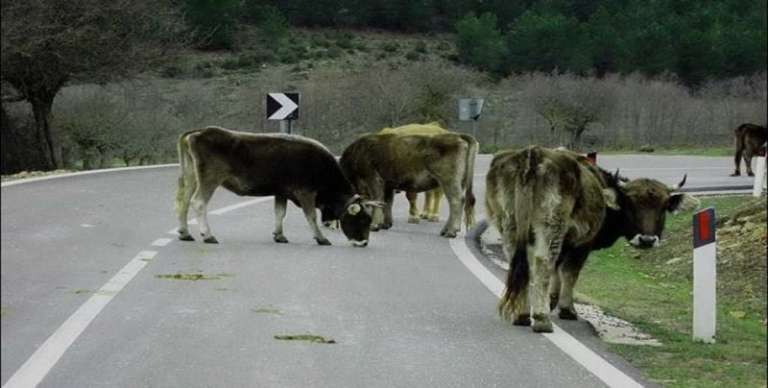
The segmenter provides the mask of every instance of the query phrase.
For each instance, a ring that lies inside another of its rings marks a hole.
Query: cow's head
[[[373,208],[384,206],[381,202],[365,200],[358,195],[354,195],[345,205],[343,210],[339,218],[340,222],[341,230],[354,246],[359,247],[363,247],[367,246],[372,218]]]
[[[686,193],[677,192],[684,184],[686,180],[685,176],[677,186],[669,187],[656,180],[643,178],[632,180],[626,183],[615,181],[618,185],[617,196],[618,211],[622,213],[623,225],[623,233],[632,246],[639,248],[649,248],[658,246],[664,229],[666,212],[675,213],[694,209],[699,205],[699,201]]]

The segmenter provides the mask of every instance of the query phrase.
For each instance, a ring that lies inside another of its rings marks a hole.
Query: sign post
[[[289,134],[293,133],[292,121],[298,119],[299,113],[300,93],[268,93],[266,99],[267,108],[266,111],[267,120],[280,120],[280,132]]]
[[[760,150],[756,159],[755,178],[753,189],[753,197],[760,197],[766,188],[766,184],[768,180],[768,175],[766,169],[766,157],[768,153],[767,149],[768,145],[764,145]]]
[[[697,212],[693,217],[693,340],[708,343],[714,343],[716,324],[716,248],[715,212],[714,208],[710,207]]]
[[[458,106],[459,112],[459,121],[473,121],[472,125],[473,137],[477,138],[477,123],[480,117],[485,99],[479,98],[460,98]]]

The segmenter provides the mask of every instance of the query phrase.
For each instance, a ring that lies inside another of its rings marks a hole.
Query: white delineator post
[[[715,213],[714,208],[710,207],[697,212],[693,217],[693,340],[708,343],[714,343],[716,324],[716,246]]]
[[[763,191],[766,184],[766,156],[758,156],[756,159],[754,187],[753,188],[753,197],[760,197]]]

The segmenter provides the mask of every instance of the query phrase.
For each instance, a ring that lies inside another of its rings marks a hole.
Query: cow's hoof
[[[284,235],[280,234],[276,234],[274,235],[273,236],[273,240],[277,243],[287,243],[289,242],[287,238]]]
[[[747,175],[750,177],[753,177],[754,175],[754,173],[750,172],[749,171]]]
[[[370,231],[377,232],[381,229],[381,226],[379,225],[373,225],[370,227]]]
[[[415,224],[421,223],[420,222],[420,217],[416,216],[409,216],[408,221],[408,223]]]
[[[179,240],[184,241],[194,241],[194,238],[188,233],[183,233],[185,234],[180,234],[178,237]]]
[[[423,213],[418,216],[422,219],[423,219],[427,220],[429,217],[430,216],[426,213]]]
[[[518,326],[530,326],[531,324],[531,319],[529,314],[524,314],[517,316],[513,321],[513,325]]]
[[[735,172],[731,174],[728,176],[734,177],[742,175],[739,173],[741,172]]]
[[[560,308],[558,315],[560,319],[567,320],[576,320],[578,319],[578,315],[575,311],[570,308]]]
[[[381,225],[381,229],[383,230],[387,230],[391,228],[392,227],[392,223],[390,222],[391,223],[386,223]]]
[[[548,316],[543,314],[534,314],[534,322],[532,326],[533,331],[539,333],[549,333],[553,332],[553,326]]]
[[[449,231],[443,230],[445,231],[441,231],[440,235],[447,238],[454,238],[457,236],[457,232],[455,231]]]
[[[332,245],[330,241],[328,239],[324,238],[316,238],[317,243],[320,245],[324,246],[328,246]]]
[[[205,237],[203,241],[208,244],[218,244],[218,243],[217,239],[213,236],[211,235],[212,236]]]
[[[430,222],[440,222],[440,220],[439,216],[430,216],[426,219]]]

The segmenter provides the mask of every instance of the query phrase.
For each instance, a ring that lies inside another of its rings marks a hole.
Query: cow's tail
[[[177,150],[179,159],[180,171],[178,182],[175,205],[177,213],[179,212],[185,207],[188,195],[188,190],[194,190],[194,187],[190,187],[192,182],[187,181],[190,176],[189,168],[193,168],[191,155],[189,153],[188,135],[198,131],[190,131],[180,135],[177,144]]]
[[[509,221],[514,222],[514,237],[514,251],[507,277],[506,288],[498,306],[500,316],[504,319],[510,320],[514,318],[514,313],[520,305],[525,303],[525,295],[521,295],[522,291],[526,289],[530,278],[527,248],[533,236],[531,228],[531,219],[535,205],[535,191],[536,183],[534,179],[541,160],[540,148],[532,147],[525,150],[525,160],[519,175],[515,179],[513,190],[515,194],[514,198],[512,214],[508,216],[514,218]],[[513,228],[506,228],[509,232]]]
[[[467,141],[469,147],[466,155],[464,183],[465,191],[465,200],[464,207],[465,223],[467,231],[474,226],[475,222],[474,209],[476,201],[473,190],[474,166],[479,147],[479,144],[474,137],[467,135],[463,135],[464,140]]]

